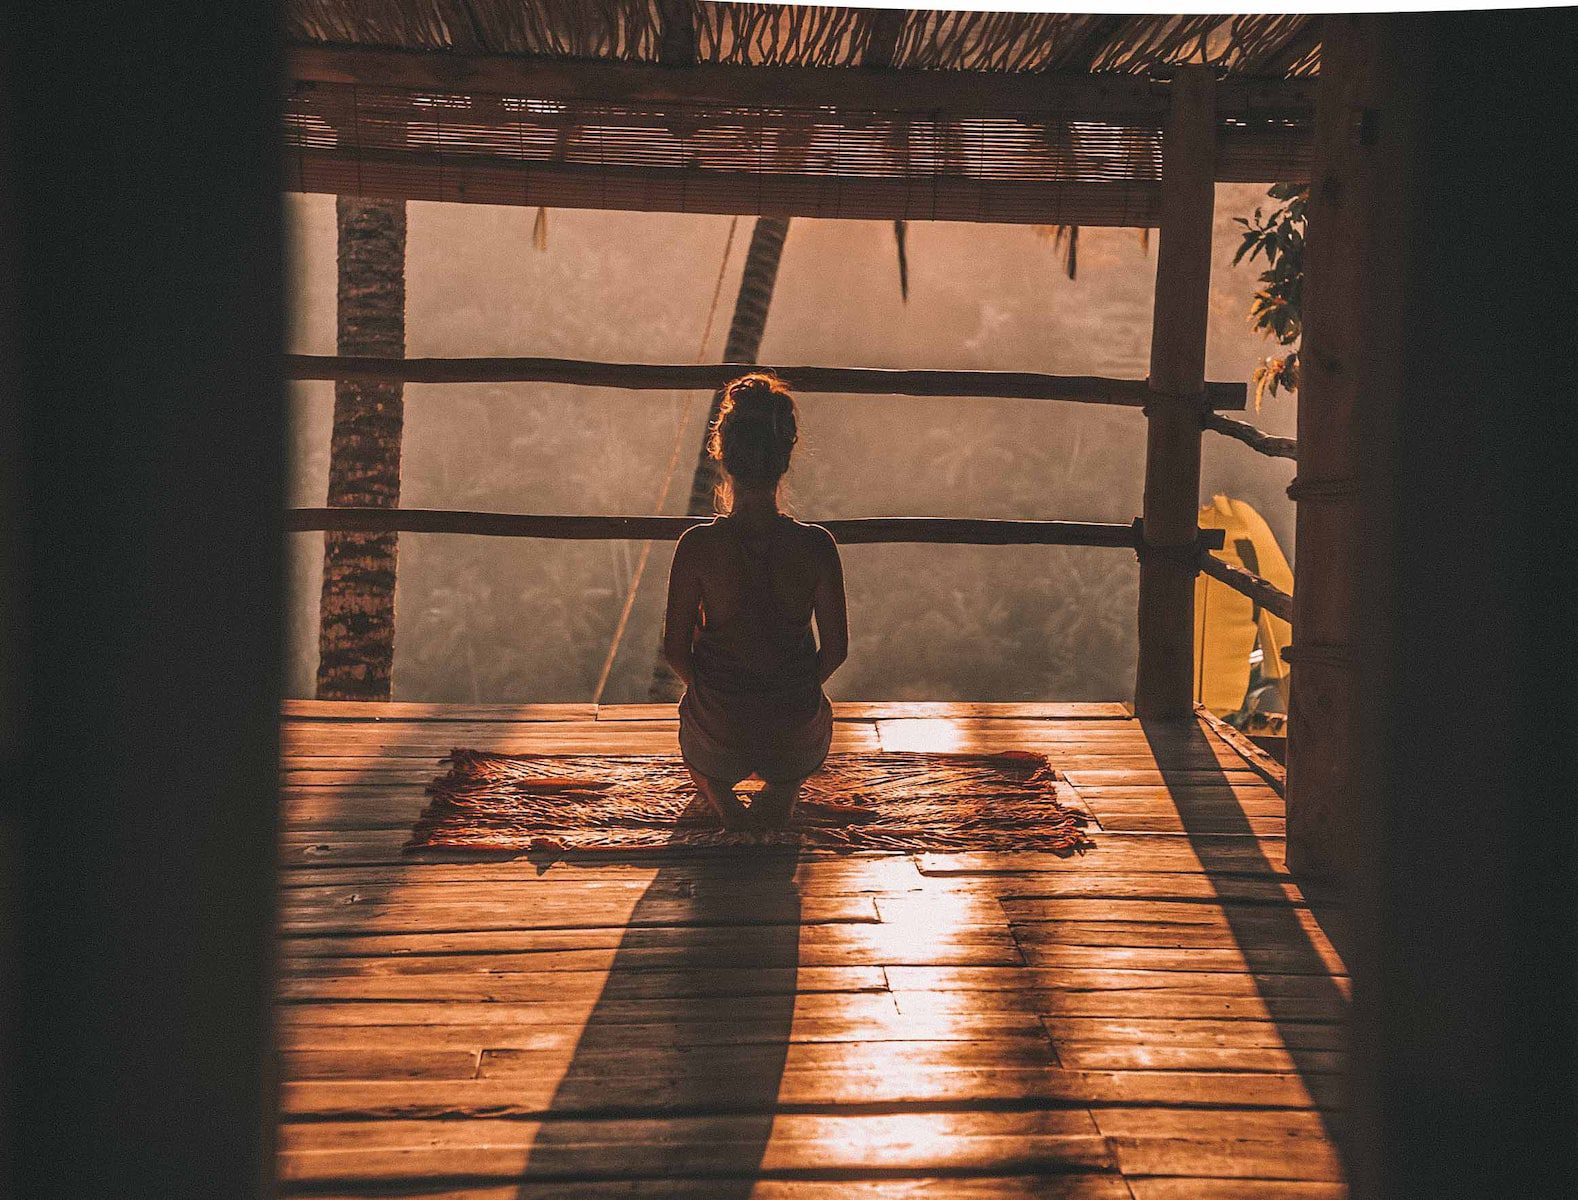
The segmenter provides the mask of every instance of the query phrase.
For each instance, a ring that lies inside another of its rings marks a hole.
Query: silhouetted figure
[[[832,712],[822,685],[847,656],[848,632],[842,569],[835,541],[825,529],[800,523],[778,511],[778,491],[797,440],[796,408],[787,386],[769,373],[750,373],[728,384],[707,446],[722,471],[717,518],[680,538],[672,565],[664,637],[664,657],[687,686],[679,708],[681,752],[699,790],[728,829],[781,828],[789,821],[801,784],[824,762],[831,740]],[[766,785],[747,810],[733,791],[735,784],[754,774]]]

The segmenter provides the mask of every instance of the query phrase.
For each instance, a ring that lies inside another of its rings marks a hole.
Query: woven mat
[[[631,851],[657,848],[779,844],[826,849],[904,851],[1043,850],[1067,856],[1092,845],[1080,830],[1086,819],[1059,802],[1060,779],[1043,755],[1020,752],[997,754],[888,753],[833,754],[805,785],[789,828],[778,832],[724,832],[677,757],[509,755],[457,748],[444,760],[451,768],[427,787],[432,800],[414,826],[407,850],[440,849],[510,852]],[[751,782],[738,788],[748,802]]]

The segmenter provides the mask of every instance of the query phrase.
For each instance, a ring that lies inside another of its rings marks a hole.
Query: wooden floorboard
[[[1280,768],[1210,719],[1142,727],[1121,704],[837,704],[834,748],[869,752],[1038,750],[1063,772],[1067,802],[1089,814],[1093,849],[1067,860],[1043,853],[806,854],[794,861],[748,849],[581,857],[554,863],[402,850],[442,756],[458,745],[532,753],[674,754],[673,706],[355,704],[294,700],[283,706],[278,1029],[283,1079],[279,1171],[285,1194],[483,1200],[649,1196],[693,1200],[1021,1200],[1337,1200],[1348,982],[1334,930],[1341,912],[1308,902],[1285,866]]]

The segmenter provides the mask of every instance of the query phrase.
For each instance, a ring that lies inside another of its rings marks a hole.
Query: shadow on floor
[[[798,851],[761,847],[690,857],[660,869],[633,910],[606,979],[533,1144],[518,1194],[537,1200],[577,1181],[625,1181],[644,1195],[698,1196],[711,1200],[744,1200],[751,1195],[770,1139],[794,1020],[801,903],[795,878]],[[638,1185],[633,1181],[677,1176],[692,1182]]]
[[[1293,904],[1274,900],[1256,903],[1234,900],[1221,903],[1233,939],[1252,973],[1258,993],[1308,1093],[1315,1101],[1328,1140],[1345,1160],[1345,1123],[1335,1106],[1342,1104],[1343,1079],[1329,1070],[1323,1053],[1303,1048],[1299,1029],[1312,1021],[1347,1023],[1347,1002]],[[1141,720],[1142,729],[1195,854],[1212,881],[1237,876],[1265,878],[1279,870],[1264,853],[1241,806],[1198,799],[1203,789],[1230,787],[1227,774],[1215,765],[1214,742],[1196,719],[1166,722]]]

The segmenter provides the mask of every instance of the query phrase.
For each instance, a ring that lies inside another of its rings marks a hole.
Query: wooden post
[[[1171,106],[1164,138],[1160,228],[1149,384],[1153,395],[1146,407],[1147,443],[1138,622],[1139,651],[1135,698],[1136,714],[1149,719],[1187,718],[1193,711],[1193,613],[1202,418],[1214,199],[1215,130],[1214,79],[1204,67],[1182,67],[1173,82]]]
[[[1360,511],[1356,495],[1361,442],[1354,415],[1365,394],[1386,383],[1360,365],[1371,337],[1369,266],[1375,240],[1371,198],[1376,150],[1353,124],[1370,110],[1371,67],[1353,22],[1336,17],[1327,22],[1335,33],[1323,46],[1305,268],[1304,328],[1298,410],[1299,474],[1287,491],[1296,502],[1296,562],[1288,757],[1288,859],[1291,870],[1336,884],[1350,878],[1355,868],[1355,750],[1359,704],[1353,644],[1358,551],[1365,527],[1385,515]]]
[[[1570,127],[1572,12],[1548,11],[1327,17],[1322,49],[1319,147],[1310,214],[1299,440],[1300,488],[1289,816],[1290,858],[1304,871],[1330,865],[1345,883],[1344,959],[1353,977],[1347,1156],[1354,1200],[1571,1195],[1578,1165],[1578,811],[1572,710],[1575,476],[1565,462],[1573,441],[1569,409],[1552,399],[1549,347],[1571,341],[1573,240],[1550,232],[1576,163]]]

